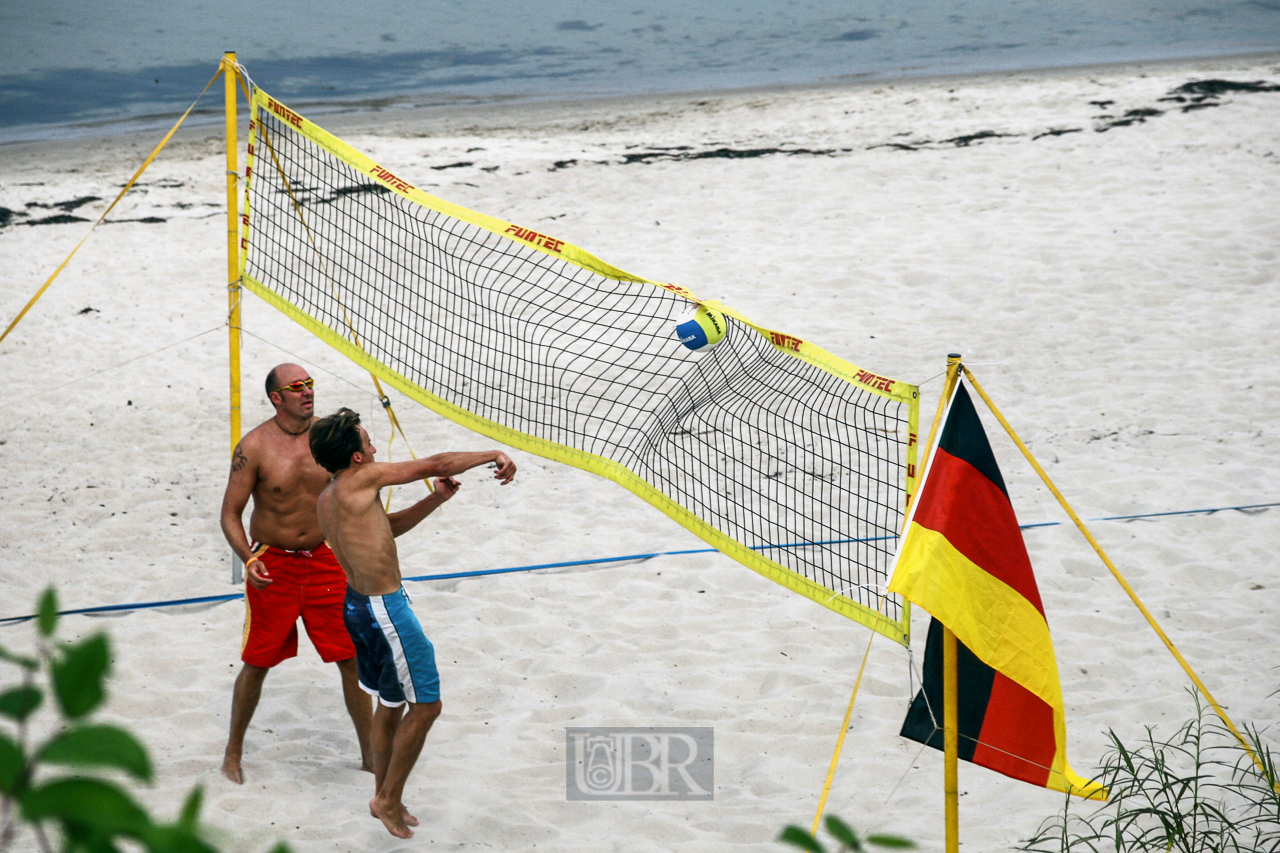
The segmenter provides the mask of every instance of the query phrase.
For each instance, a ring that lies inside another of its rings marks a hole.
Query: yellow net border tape
[[[241,275],[243,286],[365,369],[424,406],[476,432],[511,446],[594,473],[623,486],[714,547],[751,569],[789,589],[905,645],[909,639],[909,609],[904,609],[901,623],[804,577],[721,533],[617,462],[502,426],[444,400],[369,356],[363,349],[293,305],[245,272],[251,217],[247,188],[243,216]],[[714,300],[699,300],[687,288],[634,276],[610,265],[574,245],[437,198],[413,186],[346,143],[296,113],[260,89],[254,89],[246,175],[251,175],[255,164],[258,110],[267,110],[308,139],[388,189],[417,204],[496,233],[611,279],[648,283],[731,316],[763,335],[776,349],[814,365],[858,387],[908,406],[907,494],[915,492],[919,395],[916,386],[868,372],[802,339],[759,326],[735,310]]]

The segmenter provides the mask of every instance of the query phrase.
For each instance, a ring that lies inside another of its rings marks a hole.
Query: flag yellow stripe
[[[1087,799],[1106,800],[1109,792],[1099,783],[1087,780],[1078,775],[1068,764],[1066,758],[1066,735],[1064,709],[1060,706],[1055,706],[1053,710],[1056,748],[1052,766],[1046,787]]]
[[[958,639],[986,664],[999,671],[1045,701],[1060,714],[1063,702],[1051,638],[1044,617],[1023,596],[964,556],[943,535],[913,522],[907,533],[889,589],[920,606],[953,631]]]

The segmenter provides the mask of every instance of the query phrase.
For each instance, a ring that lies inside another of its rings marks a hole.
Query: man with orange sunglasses
[[[297,621],[300,617],[322,660],[338,664],[345,702],[356,730],[364,770],[372,772],[370,733],[372,710],[370,697],[359,688],[354,646],[342,619],[347,583],[342,569],[326,542],[317,518],[317,498],[330,481],[330,474],[313,460],[308,437],[314,417],[314,381],[300,365],[286,363],[274,367],[266,378],[265,389],[276,414],[246,434],[235,449],[221,511],[221,528],[234,553],[246,564],[246,615],[241,658],[244,664],[234,685],[229,735],[221,772],[238,785],[244,783],[241,759],[245,734],[259,701],[262,685],[271,668],[297,654]],[[241,518],[251,496],[254,502],[247,535]]]

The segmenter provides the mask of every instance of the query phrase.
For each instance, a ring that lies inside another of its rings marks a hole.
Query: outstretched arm
[[[421,459],[390,463],[378,463],[368,466],[373,477],[375,488],[405,484],[432,477],[452,477],[479,466],[491,463],[496,463],[495,478],[505,485],[512,481],[516,472],[516,466],[506,454],[496,450],[480,452],[445,452]]]
[[[433,493],[410,507],[390,514],[388,516],[393,536],[397,537],[409,531],[455,494],[460,486],[459,482],[451,477],[443,477],[435,480]]]

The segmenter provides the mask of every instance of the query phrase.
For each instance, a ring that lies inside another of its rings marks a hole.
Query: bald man
[[[235,450],[221,511],[221,528],[234,553],[246,564],[246,615],[241,658],[243,663],[233,691],[229,737],[221,772],[238,785],[244,782],[241,760],[245,735],[260,698],[262,686],[270,669],[297,654],[297,622],[300,617],[323,662],[338,664],[346,706],[355,727],[363,769],[372,772],[370,743],[371,699],[359,688],[354,646],[342,619],[347,584],[343,570],[328,546],[317,518],[317,499],[331,477],[312,457],[308,436],[314,417],[314,382],[302,366],[282,363],[269,372],[264,387],[276,414],[246,434]],[[247,535],[241,518],[250,498],[254,501]]]

